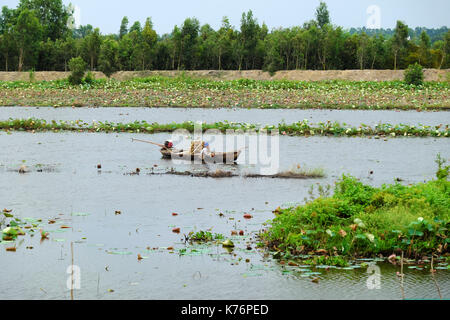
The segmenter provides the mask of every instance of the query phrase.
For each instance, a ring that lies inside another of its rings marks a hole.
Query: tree
[[[49,38],[54,41],[59,38],[62,38],[66,36],[69,30],[68,25],[68,20],[72,13],[63,5],[62,0],[20,0],[18,10],[21,11],[25,9],[32,10],[34,11],[42,27],[42,36],[44,40]]]
[[[431,43],[430,38],[425,31],[422,31],[420,38],[420,42],[419,51],[420,51],[419,58],[419,64],[420,64],[427,67],[431,64],[431,51],[430,53]]]
[[[417,63],[408,66],[407,70],[405,70],[404,76],[404,80],[406,84],[418,86],[423,84],[424,75],[423,73],[423,69],[421,65]]]
[[[59,41],[57,47],[61,57],[62,57],[64,67],[64,71],[67,72],[68,68],[68,61],[76,55],[75,50],[76,52],[76,47],[75,40],[71,37],[67,37],[65,40]]]
[[[131,43],[131,53],[130,60],[131,66],[133,70],[144,70],[145,68],[145,59],[144,46],[142,34],[139,30],[140,29],[135,28],[134,30],[130,32],[127,36],[130,39]]]
[[[119,43],[119,58],[120,70],[132,70],[132,66],[131,59],[133,48],[133,44],[129,34],[125,34]]]
[[[119,38],[122,39],[128,32],[128,26],[129,22],[128,17],[125,16],[122,20],[119,32]]]
[[[448,31],[445,36],[444,44],[445,42],[444,51],[444,61],[445,59],[449,60],[450,56],[450,31]],[[449,66],[449,63],[447,63],[447,66]]]
[[[170,38],[171,57],[172,59],[172,70],[174,70],[176,65],[176,67],[179,71],[181,66],[182,43],[182,38],[181,31],[177,25],[176,24],[174,28],[172,31]]]
[[[251,9],[246,13],[242,13],[241,24],[241,28],[240,41],[242,41],[243,51],[243,58],[245,65],[245,69],[254,68],[255,64],[256,53],[256,49],[258,41],[259,26],[257,22],[256,18],[254,18]]]
[[[76,39],[82,39],[86,37],[93,32],[94,29],[92,25],[88,24],[89,25],[81,26],[73,31],[73,37]]]
[[[131,32],[136,31],[137,33],[141,33],[142,30],[141,25],[139,21],[136,21],[131,27],[129,31],[129,33],[133,33]]]
[[[118,70],[117,67],[119,64],[118,59],[119,49],[119,45],[114,39],[108,38],[103,41],[101,47],[99,59],[99,70],[103,72],[107,77],[109,77]]]
[[[74,85],[81,84],[86,70],[86,64],[84,60],[80,57],[76,57],[78,58],[72,58],[69,62],[69,66],[71,73],[71,74],[68,79],[70,83]]]
[[[142,31],[143,48],[144,54],[144,69],[150,69],[154,61],[155,55],[155,48],[157,41],[157,34],[155,30],[153,30],[153,24],[151,20],[151,18],[147,18],[146,21],[145,25]]]
[[[397,68],[397,63],[399,52],[407,46],[408,42],[408,26],[402,22],[397,20],[397,24],[395,30],[394,36],[392,40],[392,47],[394,55],[394,70],[398,69]]]
[[[97,64],[98,59],[100,52],[102,40],[100,36],[100,31],[97,27],[94,31],[85,38],[83,50],[86,56],[90,62],[90,69],[92,72],[95,68]]]
[[[217,56],[218,62],[218,67],[221,71],[224,65],[222,64],[224,55],[229,55],[231,47],[232,37],[234,32],[232,27],[227,17],[223,17],[222,21],[222,25],[217,34],[217,42],[215,51]]]
[[[283,34],[284,30],[280,27],[279,29],[273,30],[271,34],[266,38],[266,47],[267,49],[265,63],[265,69],[271,73],[273,73],[279,70],[283,69],[284,58],[283,55],[283,48],[284,44],[282,42]]]
[[[10,58],[15,54],[16,48],[13,31],[14,17],[14,10],[9,9],[5,6],[4,6],[1,13],[0,18],[0,52],[3,57],[4,61],[5,71],[9,71],[10,62]]]
[[[365,63],[367,58],[367,54],[369,43],[369,39],[366,33],[362,33],[359,37],[358,49],[357,50],[358,62],[361,70],[363,70],[365,66]]]
[[[199,21],[195,18],[189,18],[185,20],[181,29],[181,35],[180,60],[185,69],[191,70],[193,66],[193,62],[195,47],[197,43],[198,34],[199,34],[200,25]]]
[[[18,71],[21,72],[22,71],[25,59],[29,56],[32,57],[36,54],[36,48],[39,40],[41,36],[41,26],[38,20],[33,11],[27,9],[23,9],[20,14],[14,27],[14,38],[19,51],[18,66]]]
[[[330,24],[330,17],[327,5],[325,2],[321,1],[319,6],[316,10],[316,16],[317,22],[320,28],[323,28],[326,24]]]
[[[371,69],[378,68],[382,68],[386,63],[386,53],[385,40],[383,35],[377,35],[370,38],[369,37],[368,53],[370,57],[371,64],[370,65]]]

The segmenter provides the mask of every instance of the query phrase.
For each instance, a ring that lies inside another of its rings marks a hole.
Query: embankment
[[[403,80],[404,70],[329,70],[325,71],[311,70],[302,70],[280,71],[271,76],[268,72],[264,72],[260,70],[240,71],[227,71],[207,70],[205,71],[121,71],[115,73],[110,77],[119,80],[129,80],[135,78],[139,78],[155,76],[174,77],[183,75],[188,77],[215,80],[234,80],[241,79],[264,80],[285,80],[308,81],[341,80],[360,81],[382,81]],[[34,77],[36,81],[48,81],[68,78],[69,72],[46,71],[44,72],[35,72]],[[442,70],[434,69],[425,69],[425,81],[444,81],[448,79],[450,73],[449,69]],[[29,72],[0,72],[0,81],[27,81],[31,78]],[[107,77],[101,72],[94,72],[95,77],[98,79]]]

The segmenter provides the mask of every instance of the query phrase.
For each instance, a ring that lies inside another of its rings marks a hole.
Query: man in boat
[[[215,152],[211,152],[210,146],[209,143],[205,142],[204,144],[204,148],[203,148],[201,153],[202,155],[202,159],[205,159],[205,156],[213,158],[215,157]]]
[[[169,140],[167,141],[165,141],[164,145],[164,149],[171,150],[173,149],[174,145],[173,146],[173,141]]]
[[[202,157],[206,156],[204,155],[210,156],[211,154],[210,146],[209,143],[205,142],[204,145],[204,146],[201,152],[202,153]]]

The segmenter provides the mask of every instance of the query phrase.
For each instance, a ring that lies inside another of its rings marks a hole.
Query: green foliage
[[[34,69],[31,69],[29,72],[29,80],[30,82],[34,82],[35,80],[35,73]]]
[[[243,14],[239,26],[233,27],[225,16],[218,31],[207,24],[203,25],[195,18],[186,19],[181,26],[175,26],[170,34],[157,36],[150,18],[146,19],[144,27],[137,21],[129,29],[129,20],[124,16],[117,34],[103,35],[91,25],[81,26],[73,31],[68,28],[72,7],[64,7],[62,0],[21,0],[16,9],[3,8],[0,17],[0,69],[5,70],[23,70],[25,66],[39,71],[56,70],[66,70],[68,60],[81,54],[93,72],[100,68],[110,75],[115,70],[264,70],[272,74],[279,70],[303,69],[308,70],[361,69],[403,69],[416,61],[427,67],[446,68],[450,67],[450,33],[446,27],[438,29],[409,29],[407,25],[399,21],[394,30],[353,30],[349,32],[331,24],[329,11],[325,2],[321,2],[316,11],[316,19],[291,28],[281,28],[270,31],[264,23],[259,23],[251,10]],[[101,59],[102,41],[109,39],[119,48],[118,59]],[[33,13],[39,28],[27,28],[25,32],[16,32],[25,17]],[[31,41],[17,42],[18,35],[29,35]],[[69,48],[63,48],[61,43],[70,43]]]
[[[304,121],[288,125],[285,124],[261,126],[256,124],[244,123],[236,123],[225,121],[208,124],[204,122],[202,128],[205,132],[212,129],[218,130],[224,133],[228,130],[244,131],[249,130],[268,132],[277,131],[281,134],[288,132],[292,135],[302,136],[321,135],[344,136],[371,136],[386,133],[384,127],[391,127],[392,134],[399,133],[395,136],[428,136],[445,138],[450,136],[450,131],[448,127],[443,130],[428,129],[430,128],[402,125],[398,125],[392,128],[390,125],[380,124],[375,128],[365,127],[364,131],[359,128],[341,126],[339,123],[315,126],[310,125]],[[75,122],[71,122],[61,121],[58,123],[54,121],[50,122],[39,119],[32,118],[28,119],[11,119],[4,121],[0,121],[0,129],[13,130],[37,130],[39,131],[50,130],[83,131],[110,132],[137,132],[146,133],[173,132],[179,129],[183,129],[194,133],[194,122],[190,121],[182,123],[158,124],[160,123],[149,123],[145,121],[136,121],[132,123],[126,123],[98,122],[91,124],[80,120]],[[362,205],[372,196],[372,190],[367,186],[357,188],[352,183],[347,186],[346,180],[337,186],[336,194],[336,198],[352,196],[352,205]],[[320,177],[324,174],[322,170],[318,169],[310,171],[302,172],[302,169],[296,172]],[[296,170],[284,173],[286,176],[295,175]],[[89,89],[92,85],[84,82],[84,89]],[[98,80],[89,80],[95,84]]]
[[[129,22],[128,17],[125,16],[122,20],[119,33],[119,38],[122,39],[128,32],[128,26]]]
[[[102,43],[101,47],[99,59],[99,70],[103,72],[107,77],[109,77],[118,70],[117,65],[118,67],[119,55],[119,47],[116,41],[112,39],[107,39]]]
[[[95,83],[95,78],[94,74],[90,71],[88,71],[86,75],[83,80],[83,82],[86,84],[90,84],[88,85]]]
[[[443,110],[450,109],[450,82],[426,82],[421,86],[417,87],[406,84],[402,81],[370,82],[356,81],[323,81],[313,82],[303,81],[269,80],[265,81],[244,79],[239,80],[225,81],[191,78],[187,76],[173,78],[159,77],[140,78],[124,81],[97,79],[87,88],[74,90],[67,81],[43,81],[32,83],[26,81],[0,82],[4,94],[0,96],[0,105],[16,105],[36,106],[71,105],[74,100],[82,101],[85,105],[95,106],[178,107],[219,107],[273,109],[284,108],[310,109],[311,107],[322,109],[382,110],[390,109],[401,110]],[[320,134],[353,135],[372,134],[376,132],[385,135],[421,135],[426,132],[438,136],[443,126],[423,126],[419,128],[402,125],[393,126],[381,125],[370,130],[363,124],[358,128],[348,128],[344,130],[345,126],[335,126],[332,122],[320,124]],[[294,127],[287,127],[287,134],[298,132],[305,134],[316,135],[318,131],[308,132],[308,125],[302,124]],[[71,95],[53,95],[52,89],[71,89]],[[165,92],[165,94],[156,96],[151,92],[155,90]],[[34,94],[23,94],[23,89],[30,89]],[[134,91],[134,95],[123,95],[123,91]]]
[[[33,10],[36,14],[40,24],[42,27],[42,39],[46,40],[50,39],[54,41],[65,37],[69,31],[67,25],[69,17],[69,13],[62,0],[21,0],[18,9],[19,11],[28,10]]]
[[[299,254],[312,251],[325,250],[330,255],[338,255],[344,257],[353,257],[357,256],[372,257],[379,254],[387,255],[401,249],[408,256],[420,256],[424,254],[436,253],[441,255],[448,251],[450,219],[450,182],[442,179],[409,186],[404,186],[399,184],[387,185],[377,188],[365,185],[353,177],[344,176],[337,183],[335,193],[332,197],[319,198],[300,207],[281,210],[272,222],[272,227],[261,236],[270,248],[275,246],[284,252]],[[324,261],[316,261],[315,263],[329,264]]]
[[[448,179],[449,176],[450,166],[444,166],[446,162],[446,160],[442,158],[440,154],[438,154],[435,162],[438,166],[438,170],[436,175],[439,180],[444,180]]]
[[[28,58],[29,65],[34,64],[33,58],[35,57],[36,53],[36,49],[41,33],[42,28],[39,22],[35,15],[34,11],[23,9],[18,17],[15,25],[13,29],[14,39],[17,45],[18,53],[18,71],[21,72]]]
[[[330,22],[330,17],[327,5],[325,2],[321,1],[319,6],[316,11],[316,17],[318,25],[322,28],[327,24],[331,23]]]
[[[214,241],[223,240],[224,239],[223,235],[219,234],[212,234],[211,232],[207,231],[200,231],[198,232],[190,232],[188,236],[187,237],[188,241],[193,242],[210,242]]]
[[[68,80],[70,84],[75,85],[81,84],[87,67],[85,61],[80,57],[76,57],[78,58],[72,58],[69,62],[69,68],[71,72],[70,76],[69,76]]]
[[[423,84],[424,76],[423,70],[422,66],[417,63],[416,63],[412,65],[411,65],[405,70],[404,79],[405,83],[409,85],[413,85],[418,86]]]
[[[83,43],[83,57],[84,55],[86,61],[90,61],[90,70],[93,71],[97,65],[100,53],[102,43],[102,39],[100,35],[100,31],[97,27],[92,33],[88,35]]]

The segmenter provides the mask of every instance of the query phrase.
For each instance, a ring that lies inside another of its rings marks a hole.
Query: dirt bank
[[[381,81],[402,80],[404,71],[400,70],[395,71],[391,70],[343,70],[315,71],[305,70],[279,71],[272,78],[269,73],[258,70],[246,71],[216,71],[212,70],[210,71],[122,71],[114,74],[111,77],[118,80],[128,80],[134,78],[139,78],[153,76],[177,77],[183,74],[186,76],[196,78],[204,78],[214,80],[231,80],[242,79],[265,80],[279,80],[284,79],[288,80],[309,81],[334,80],[371,81]],[[443,81],[449,79],[450,70],[425,69],[425,81]],[[69,72],[37,72],[33,75],[36,81],[47,81],[68,78]],[[28,81],[31,75],[27,72],[0,72],[0,81]],[[96,78],[107,78],[104,74],[100,72],[94,72]]]

